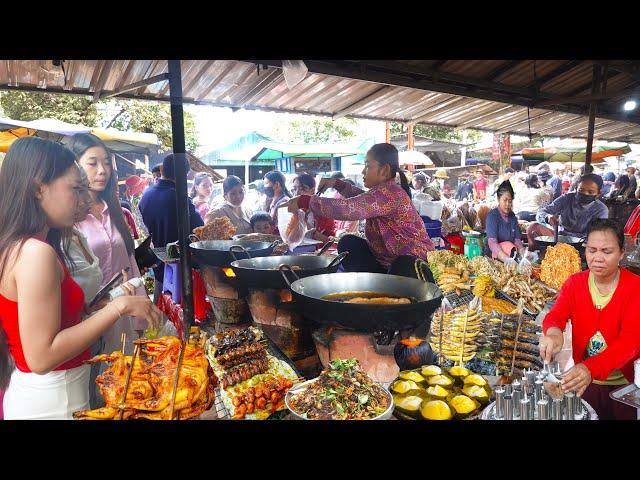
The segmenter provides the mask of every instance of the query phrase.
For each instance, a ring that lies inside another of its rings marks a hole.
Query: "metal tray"
[[[598,416],[594,409],[585,401],[581,398],[582,406],[583,406],[582,413],[582,417],[576,420],[598,420]],[[494,401],[487,406],[482,412],[480,416],[480,420],[491,420],[502,421],[502,419],[497,419],[495,416],[495,406],[496,402]],[[520,421],[516,417],[515,421]],[[537,412],[535,412],[536,417],[537,417]],[[565,417],[563,420],[567,420]],[[537,418],[533,419],[537,420]]]
[[[634,384],[630,384],[610,392],[610,398],[637,409],[640,409],[640,388]]]
[[[548,291],[554,294],[554,297],[545,303],[545,304],[540,312],[534,312],[530,310],[523,306],[523,311],[527,314],[535,319],[539,314],[541,312],[545,310],[545,308],[555,302],[555,300],[558,294],[558,291],[549,287],[541,281],[535,282],[540,285]],[[502,297],[506,300],[516,305],[517,305],[518,301],[507,294],[501,290],[496,289],[496,295],[498,298]]]

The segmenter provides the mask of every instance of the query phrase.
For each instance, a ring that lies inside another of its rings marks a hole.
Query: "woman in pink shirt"
[[[103,284],[107,283],[114,275],[124,269],[129,268],[129,278],[141,277],[134,256],[134,242],[117,197],[117,181],[113,171],[113,160],[105,145],[96,136],[89,134],[79,134],[74,136],[68,146],[77,156],[78,162],[87,174],[92,202],[90,212],[84,220],[77,224],[77,228],[84,234],[94,254],[98,257],[103,275]],[[130,354],[133,350],[133,342],[138,336],[135,332],[144,330],[146,324],[142,318],[128,317],[113,325],[102,337],[104,344],[102,351],[108,353],[121,349],[121,333],[126,334],[126,351]],[[146,296],[144,286],[135,290],[137,295]]]
[[[318,191],[333,187],[345,198],[338,199],[303,195],[289,200],[289,211],[296,212],[299,208],[309,209],[317,215],[337,220],[355,220],[366,219],[365,235],[366,240],[354,235],[346,235],[338,242],[338,252],[350,251],[342,264],[347,271],[402,273],[394,268],[395,263],[406,265],[409,257],[426,260],[428,251],[434,250],[434,246],[426,231],[424,223],[412,203],[407,179],[399,167],[398,150],[392,145],[383,143],[374,145],[367,153],[363,173],[366,192],[341,180],[331,178],[321,180]],[[396,184],[396,175],[400,176],[400,185]]]

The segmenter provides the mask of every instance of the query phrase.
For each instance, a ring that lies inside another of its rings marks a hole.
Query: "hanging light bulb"
[[[627,100],[622,108],[626,111],[630,111],[634,110],[637,106],[637,105],[636,101],[632,100]]]

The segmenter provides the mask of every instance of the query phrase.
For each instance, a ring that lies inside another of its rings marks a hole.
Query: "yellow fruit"
[[[448,420],[452,418],[452,413],[450,407],[444,401],[438,400],[431,401],[422,403],[420,410],[422,417],[427,420]]]

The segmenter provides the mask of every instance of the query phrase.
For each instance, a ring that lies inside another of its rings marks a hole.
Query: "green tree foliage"
[[[435,125],[423,125],[419,124],[414,126],[414,135],[426,137],[435,140],[446,141],[456,143],[463,143],[463,130],[450,127]],[[403,134],[407,134],[407,126],[401,123],[391,122],[391,135]],[[482,133],[474,130],[467,130],[467,134],[466,143],[473,143],[479,141],[482,137]]]
[[[99,118],[96,106],[88,96],[41,93],[34,93],[18,91],[2,91],[0,95],[0,104],[5,116],[15,120],[30,121],[45,118],[52,118],[74,124],[79,124],[89,127],[97,127]]]
[[[0,106],[4,116],[17,120],[29,121],[44,118],[52,118],[89,127],[111,127],[124,131],[133,131],[147,133],[155,133],[159,137],[162,149],[167,150],[172,148],[171,119],[169,105],[155,102],[132,100],[115,100],[118,112],[107,117],[101,113],[99,107],[109,102],[102,102],[94,103],[89,96],[23,92],[17,91],[0,92]],[[188,151],[194,152],[198,146],[197,131],[193,115],[185,110],[184,114],[186,147]]]
[[[278,141],[289,143],[328,143],[346,141],[355,137],[357,128],[357,120],[348,118],[344,118],[333,121],[327,118],[313,118],[309,119],[291,120],[281,122],[276,124],[268,135]]]
[[[110,118],[104,119],[104,126],[126,131],[135,131],[145,133],[155,133],[159,138],[163,150],[168,150],[172,148],[172,137],[170,108],[168,104],[155,102],[132,100],[117,100],[116,102],[119,112]],[[193,116],[190,112],[184,111],[185,141],[187,151],[195,152],[198,146],[197,131]]]

